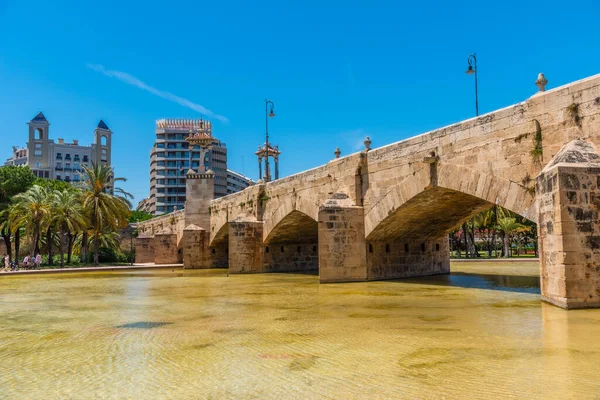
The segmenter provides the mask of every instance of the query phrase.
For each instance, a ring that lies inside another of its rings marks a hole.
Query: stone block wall
[[[154,237],[146,236],[138,236],[135,241],[135,249],[136,263],[154,263],[155,256]]]
[[[379,241],[367,241],[367,258],[368,280],[373,280],[425,276],[439,274],[450,273],[449,244],[447,234],[436,240],[415,238],[406,238],[401,240]]]
[[[173,233],[164,233],[160,234],[156,234],[154,239],[155,255],[154,260],[155,264],[168,264],[183,263],[183,255],[181,250],[178,245],[177,234]]]
[[[229,264],[229,253],[228,242],[221,245],[213,246],[209,249],[210,253],[211,265],[212,268],[228,268]]]
[[[600,168],[559,166],[540,175],[538,179],[540,222],[538,226],[540,245],[540,272],[542,299],[564,308],[600,307],[600,223],[599,219],[600,199]]]
[[[230,273],[253,273],[264,272],[263,257],[263,223],[258,221],[234,221],[229,223],[229,260],[228,264]]]
[[[202,173],[193,173],[189,172],[186,176],[186,199],[184,211],[185,213],[185,222],[186,226],[192,224],[201,227],[210,233],[210,204],[214,197],[214,175],[212,172]]]
[[[183,232],[182,244],[183,256],[183,264],[185,269],[208,268],[210,267],[212,262],[208,246],[208,234],[205,230],[194,225],[189,225]]]
[[[346,196],[342,194],[336,194],[321,207],[318,216],[318,238],[319,270],[320,282],[334,282],[363,281],[367,279],[366,246],[364,227],[364,212],[362,207],[352,206],[352,201]]]
[[[158,233],[162,232],[166,229],[178,234],[178,238],[180,238],[185,227],[185,217],[184,210],[180,210],[167,214],[155,217],[149,220],[141,222],[138,225],[139,236],[153,236]]]
[[[274,244],[265,246],[263,259],[264,267],[264,272],[281,272],[304,271],[315,271],[319,269],[318,243],[299,243],[297,244]]]

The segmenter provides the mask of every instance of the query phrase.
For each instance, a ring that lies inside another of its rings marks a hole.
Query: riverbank
[[[501,263],[514,262],[527,262],[538,263],[540,258],[526,257],[528,258],[474,258],[470,259],[464,258],[451,258],[450,261],[454,263],[455,262],[497,262]]]
[[[24,270],[4,272],[0,272],[0,276],[18,275],[37,274],[67,273],[78,272],[83,272],[114,271],[125,270],[148,269],[182,268],[184,264],[160,264],[158,265],[151,263],[145,264],[138,264],[122,266],[77,267],[67,268],[53,268],[33,270]]]

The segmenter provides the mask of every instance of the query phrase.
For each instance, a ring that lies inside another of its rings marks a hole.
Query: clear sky
[[[286,176],[330,161],[337,145],[345,155],[361,149],[364,136],[370,135],[374,148],[474,116],[474,80],[465,73],[469,53],[478,53],[480,114],[524,100],[536,92],[535,82],[538,72],[544,72],[551,88],[600,72],[599,30],[600,4],[599,0],[559,1],[457,1],[352,1],[324,0],[282,1],[136,1],[130,0],[76,1],[0,0],[0,159],[9,158],[12,145],[24,145],[27,140],[27,122],[42,110],[51,123],[50,138],[78,139],[87,145],[100,118],[113,130],[113,164],[117,175],[130,179],[123,187],[134,194],[136,202],[149,194],[149,153],[155,139],[155,120],[161,118],[198,118],[201,114],[213,121],[213,134],[227,144],[230,168],[257,179],[258,169],[254,151],[264,140],[264,98],[274,100],[276,117],[270,121],[271,140],[281,148],[281,175]]]

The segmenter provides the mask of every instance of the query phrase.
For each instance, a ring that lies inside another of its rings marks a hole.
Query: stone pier
[[[600,225],[599,221],[600,201],[600,157],[595,148],[589,143],[579,139],[566,145],[549,163],[537,179],[536,190],[538,194],[540,219],[538,223],[540,246],[541,282],[542,298],[546,301],[567,309],[596,307],[600,306]]]
[[[264,255],[263,240],[263,221],[258,221],[254,218],[243,215],[233,221],[229,222],[229,273],[252,273],[265,272],[263,259]]]

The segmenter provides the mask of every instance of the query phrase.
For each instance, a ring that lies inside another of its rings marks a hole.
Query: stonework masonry
[[[600,226],[599,222],[600,200],[600,157],[594,148],[585,141],[578,140],[570,143],[553,159],[537,178],[537,188],[540,211],[539,229],[541,262],[541,286],[543,299],[564,308],[584,308],[600,306]]]
[[[136,262],[139,263],[154,263],[155,261],[154,236],[138,236],[136,239],[136,248],[135,246]]]
[[[141,223],[140,231],[155,236],[168,224],[179,240],[185,227],[192,224],[204,229],[208,245],[189,247],[188,251],[209,253],[212,266],[227,266],[231,274],[297,270],[317,268],[321,282],[361,281],[449,273],[448,232],[482,210],[497,204],[538,223],[541,258],[542,299],[565,308],[600,307],[600,228],[598,220],[600,166],[595,148],[600,144],[600,74],[568,85],[538,93],[521,103],[395,143],[338,158],[311,170],[266,183],[261,182],[242,191],[217,199],[200,198],[188,204],[184,214],[174,213],[159,219]],[[197,182],[188,181],[188,190],[194,190],[194,185],[210,185],[210,178],[200,174]],[[157,258],[159,251],[158,238],[154,238]],[[175,245],[169,245],[170,252],[179,250]]]

